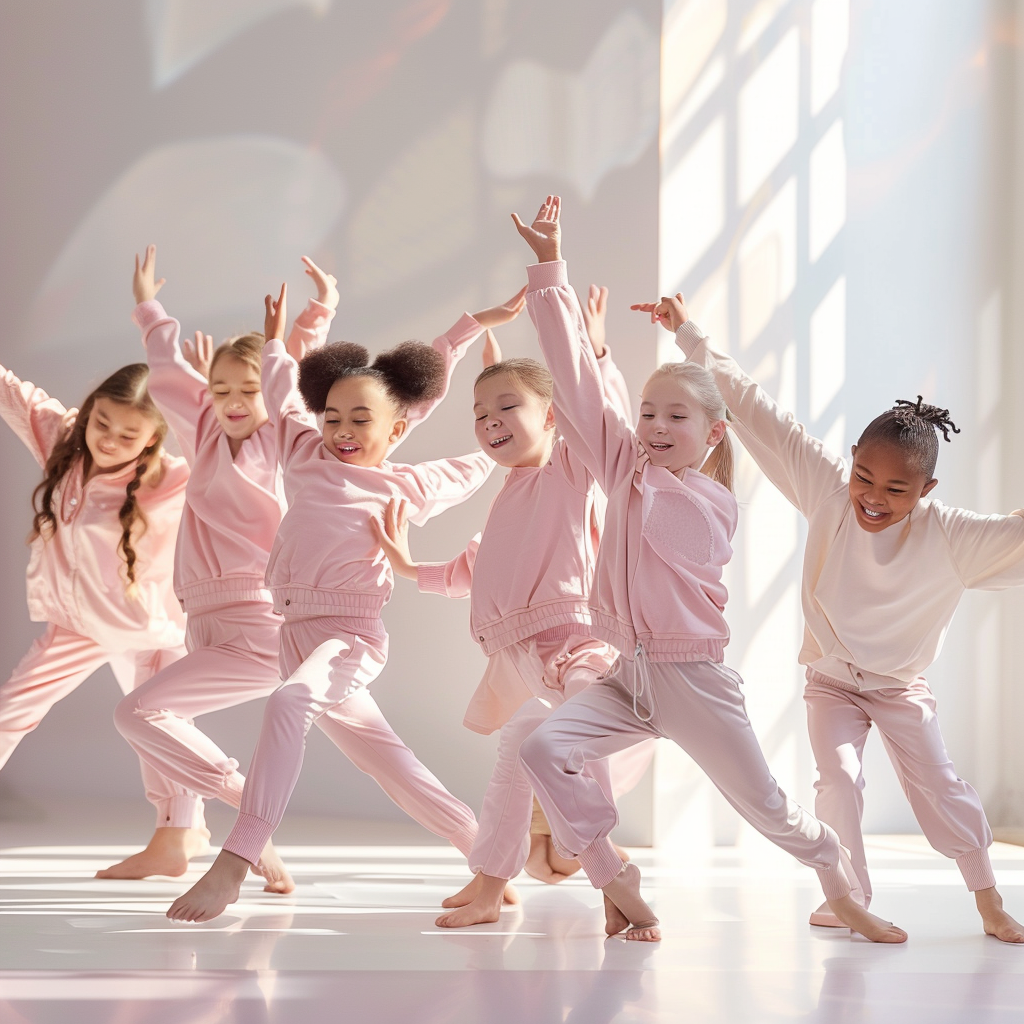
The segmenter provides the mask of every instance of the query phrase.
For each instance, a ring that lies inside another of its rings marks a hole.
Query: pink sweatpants
[[[617,820],[615,806],[605,789],[582,772],[587,763],[606,756],[653,735],[673,740],[693,758],[737,811],[768,839],[816,871],[827,899],[840,898],[852,892],[837,835],[785,795],[771,774],[747,716],[739,675],[720,664],[711,662],[632,662],[619,658],[607,676],[564,703],[521,744],[520,755],[550,823],[556,845],[564,856],[577,857],[596,889],[607,885],[623,867],[608,837]],[[645,677],[642,695],[635,697],[641,676]]]
[[[187,621],[186,642],[188,654],[127,695],[119,703],[113,716],[118,730],[139,755],[141,760],[156,770],[160,788],[147,788],[147,798],[158,808],[164,805],[167,780],[208,798],[217,798],[234,807],[239,806],[245,778],[238,770],[238,762],[228,756],[194,724],[193,718],[271,694],[280,684],[278,642],[281,619],[267,602],[247,601],[190,614]],[[169,815],[162,823],[168,827],[182,824]]]
[[[448,792],[392,730],[367,689],[386,664],[387,635],[380,619],[316,617],[285,620],[281,633],[281,675],[286,679],[268,700],[257,745],[243,791],[238,818],[223,848],[255,863],[281,820],[300,771],[307,732],[314,722],[359,769],[373,777],[395,803],[426,828],[449,841],[468,856],[478,827],[472,811]]]
[[[108,663],[122,691],[128,693],[183,656],[186,652],[182,647],[134,652],[112,655],[92,640],[50,623],[15,668],[13,674],[0,688],[0,769],[4,765],[25,735],[36,728],[53,705],[76,689],[93,672]],[[170,818],[186,827],[204,827],[202,799],[197,795],[161,776],[143,760],[141,766],[146,792],[160,792],[162,797],[156,807],[158,827]]]
[[[843,845],[849,850],[859,884],[870,903],[871,888],[861,830],[864,780],[862,769],[864,746],[873,721],[877,725],[884,745],[919,824],[933,849],[955,860],[971,892],[996,885],[988,851],[993,837],[977,793],[970,785],[959,778],[945,748],[937,720],[935,699],[923,678],[904,688],[858,691],[846,688],[842,683],[808,669],[805,696],[810,740],[818,771],[815,807],[817,816],[836,830]]]

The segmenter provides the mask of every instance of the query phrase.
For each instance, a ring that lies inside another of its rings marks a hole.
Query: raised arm
[[[306,267],[305,272],[314,282],[317,288],[317,299],[310,299],[306,307],[296,318],[285,346],[288,353],[298,362],[310,351],[324,344],[339,302],[336,278],[320,269],[309,257],[303,256],[302,261]]]
[[[30,382],[20,380],[14,373],[0,365],[0,414],[29,450],[40,466],[44,466],[57,440],[61,438],[74,421],[76,410],[68,410],[58,401]]]
[[[808,515],[830,494],[843,484],[845,468],[842,458],[826,449],[821,441],[809,434],[791,413],[785,411],[727,355],[713,348],[709,340],[689,318],[681,295],[662,299],[660,303],[631,307],[651,314],[653,319],[675,333],[676,343],[686,356],[712,372],[732,419],[731,426],[758,466],[787,499],[803,514]]]
[[[495,463],[480,450],[465,456],[437,460],[401,467],[404,496],[409,502],[409,521],[416,525],[421,525],[438,514],[465,501],[478,491],[494,469]]]
[[[936,511],[944,527],[958,572],[965,586],[970,589],[995,590],[1024,585],[1024,512],[1016,510],[1008,515],[981,515],[965,510],[941,506]]]

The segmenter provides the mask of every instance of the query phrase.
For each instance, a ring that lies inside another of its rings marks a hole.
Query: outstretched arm
[[[340,300],[336,278],[322,270],[308,256],[303,256],[302,261],[306,266],[305,272],[315,283],[317,290],[317,299],[310,299],[306,307],[296,318],[286,344],[286,350],[298,362],[310,351],[323,345]]]
[[[27,447],[40,466],[44,466],[55,444],[64,434],[73,422],[76,410],[67,410],[60,402],[29,382],[20,380],[14,373],[0,365],[0,415]]]

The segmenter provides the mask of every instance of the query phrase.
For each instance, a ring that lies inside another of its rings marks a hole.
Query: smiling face
[[[406,419],[399,413],[392,399],[379,381],[367,376],[352,376],[339,379],[332,386],[327,397],[322,435],[325,448],[339,460],[348,464],[368,467],[381,465],[391,445],[398,441],[406,429]]]
[[[555,418],[551,403],[545,402],[533,391],[524,387],[507,374],[499,373],[477,382],[474,392],[475,435],[482,449],[498,464],[504,467],[539,467],[545,465],[550,458],[554,437]]]
[[[114,472],[135,461],[147,447],[157,442],[156,425],[147,415],[130,405],[105,397],[97,397],[91,409],[85,431],[85,442],[91,456],[93,473],[103,473]]]
[[[214,412],[220,425],[229,438],[239,441],[249,437],[269,420],[261,389],[261,377],[254,367],[233,355],[226,354],[218,358],[211,369],[209,387],[212,395]]]
[[[929,479],[898,446],[875,442],[867,442],[851,448],[853,459],[849,488],[850,497],[858,524],[868,532],[877,533],[902,520],[913,510],[920,498],[929,493],[937,483],[936,478]]]
[[[709,449],[721,441],[726,429],[725,420],[711,420],[696,397],[669,374],[656,374],[648,380],[643,390],[637,434],[653,465],[667,469],[677,476],[686,468],[699,469],[706,457]]]

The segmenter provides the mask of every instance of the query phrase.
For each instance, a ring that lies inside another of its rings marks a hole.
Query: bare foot
[[[493,923],[498,921],[503,899],[503,895],[507,886],[507,880],[479,873],[468,887],[477,882],[477,893],[471,901],[437,918],[435,922],[437,927],[450,928],[459,928],[484,923]]]
[[[633,863],[626,863],[619,874],[604,888],[606,921],[606,935],[616,935],[626,929],[625,938],[638,941],[660,941],[661,934],[658,920],[640,894],[640,871]]]
[[[264,887],[265,892],[284,894],[294,892],[295,884],[272,843],[268,841],[260,857],[259,864],[249,866],[253,873],[262,876],[267,883]]]
[[[983,920],[985,932],[1004,942],[1020,944],[1024,942],[1024,929],[1019,923],[1003,910],[1002,899],[995,887],[975,891],[977,906]]]
[[[827,905],[842,924],[873,942],[888,943],[901,943],[906,941],[908,937],[906,932],[874,915],[856,902],[851,894],[839,899],[827,900]]]
[[[166,914],[169,919],[186,922],[198,922],[210,920],[220,915],[228,905],[237,901],[242,881],[251,865],[247,860],[228,851],[222,850],[207,873],[189,890],[172,904]]]
[[[445,908],[458,908],[467,906],[479,897],[483,890],[484,880],[493,876],[487,876],[479,871],[466,886],[456,894],[443,900],[441,905]],[[505,883],[502,902],[509,905],[518,905],[521,901],[519,894],[511,884]]]
[[[530,834],[530,851],[525,866],[526,872],[532,877],[547,884],[557,884],[569,876],[554,871],[549,862],[549,851],[551,847],[550,837],[542,834]]]
[[[176,877],[186,873],[191,858],[209,853],[210,832],[206,829],[170,827],[156,828],[153,836],[144,850],[96,873],[95,877],[103,879],[143,879],[153,875],[160,875]]]

